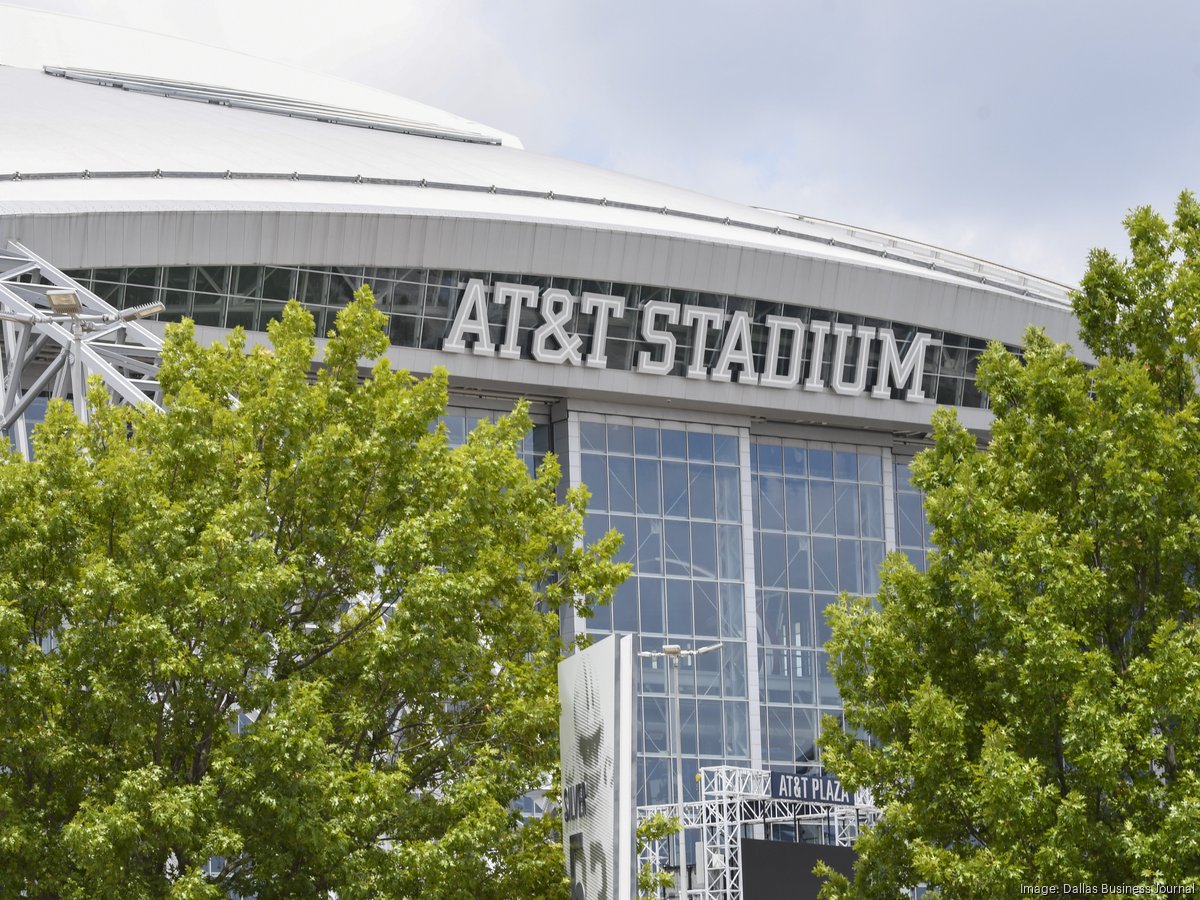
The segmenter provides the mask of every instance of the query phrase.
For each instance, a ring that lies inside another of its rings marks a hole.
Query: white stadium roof
[[[571,223],[611,229],[677,235],[708,241],[755,246],[911,273],[918,266],[927,278],[988,287],[1022,297],[1033,304],[1063,308],[1067,302],[1066,286],[968,256],[868,230],[733,203],[574,162],[527,152],[512,135],[383,91],[192,42],[0,4],[0,82],[10,126],[0,150],[0,214],[169,209],[311,209],[419,213]]]

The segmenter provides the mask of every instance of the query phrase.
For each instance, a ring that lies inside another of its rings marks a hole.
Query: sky
[[[186,4],[160,0],[8,0],[26,5],[184,37],[368,83],[516,134],[528,148],[662,181],[726,199],[872,228],[969,254],[1073,285],[1083,273],[1089,249],[1098,246],[1126,255],[1122,220],[1132,207],[1149,204],[1169,216],[1181,189],[1200,189],[1200,4],[1192,0],[907,0],[793,0],[789,2],[698,0],[423,0],[211,0]]]

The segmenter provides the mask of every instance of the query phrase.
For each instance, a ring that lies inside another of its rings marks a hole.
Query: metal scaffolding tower
[[[727,766],[700,769],[701,800],[683,804],[683,828],[701,830],[700,850],[696,868],[699,885],[679,894],[680,900],[743,900],[742,837],[751,833],[759,833],[771,824],[790,825],[798,830],[803,825],[817,826],[829,844],[851,847],[861,830],[877,821],[881,812],[862,798],[854,805],[773,798],[770,791],[771,775],[768,771]],[[662,840],[644,849],[639,862],[660,870],[666,867],[668,841]],[[638,808],[639,820],[658,814],[674,817],[679,812],[676,804]]]
[[[115,308],[22,245],[12,240],[0,254],[0,439],[8,439],[27,459],[31,455],[28,411],[35,401],[59,398],[70,401],[81,420],[88,416],[86,392],[90,377],[99,376],[115,403],[150,404],[159,409],[162,388],[156,380],[163,342],[135,320],[162,311],[160,302],[124,309]]]

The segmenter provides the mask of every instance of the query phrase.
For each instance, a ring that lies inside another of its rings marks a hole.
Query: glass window
[[[644,573],[659,574],[663,573],[663,548],[662,521],[656,518],[639,517],[637,521],[638,537],[638,571]]]
[[[586,543],[590,545],[596,542],[608,532],[609,528],[608,516],[603,514],[589,513],[585,515],[584,523],[585,525],[585,533],[584,538]]]
[[[642,697],[642,723],[643,745],[645,752],[656,753],[669,753],[667,699],[658,697]]]
[[[691,431],[687,433],[688,459],[694,461],[711,462],[713,458],[713,437],[711,433]]]
[[[819,700],[821,706],[841,706],[840,694],[832,674],[829,670],[829,655],[823,651],[817,651],[819,674],[818,680],[819,686]]]
[[[225,311],[225,297],[198,293],[193,296],[194,303],[191,315],[197,325],[218,327],[222,325]]]
[[[861,563],[859,553],[859,542],[854,540],[844,540],[838,540],[838,589],[857,594],[862,593],[861,574]]]
[[[758,477],[759,523],[761,528],[773,530],[783,530],[785,521],[784,506],[785,502],[784,491],[784,478],[760,473]]]
[[[715,580],[717,576],[717,553],[715,528],[712,524],[701,522],[692,522],[690,526],[692,535],[692,563],[694,573],[698,576]]]
[[[608,479],[606,462],[603,456],[596,454],[582,453],[582,479],[593,496],[588,507],[599,510],[608,508],[607,483]]]
[[[616,453],[633,455],[633,427],[628,425],[612,424],[607,427],[608,447],[609,453]]]
[[[274,267],[266,267],[262,284],[263,297],[284,302],[296,297],[295,282],[296,271],[288,268]]]
[[[664,524],[666,549],[665,570],[669,574],[688,576],[691,571],[690,527],[686,521],[674,520],[666,520]]]
[[[783,451],[783,469],[786,475],[804,477],[807,473],[807,453],[804,448],[795,446],[784,446]]]
[[[810,647],[817,646],[814,642],[813,613],[813,605],[812,596],[806,593],[791,593],[789,597],[790,613],[792,632],[792,645],[798,647]]]
[[[670,635],[691,637],[693,631],[692,608],[692,595],[690,582],[678,579],[666,579],[667,618],[667,630]]]
[[[743,593],[740,585],[727,583],[719,585],[722,621],[722,637],[726,639],[733,638],[740,639],[744,637],[745,625],[745,615]]]
[[[877,485],[865,484],[859,487],[860,511],[860,524],[863,537],[883,539],[883,512],[882,487]]]
[[[583,420],[580,424],[581,449],[596,451],[602,453],[606,452],[606,430],[604,424]]]
[[[718,700],[697,700],[699,729],[699,752],[704,755],[719,756],[723,754],[725,748],[724,743],[722,703]]]
[[[787,594],[781,591],[763,590],[761,604],[762,614],[761,618],[760,639],[766,645],[784,646],[788,644],[788,603]]]
[[[835,477],[839,480],[856,480],[858,471],[857,454],[852,451],[835,451],[834,456],[834,461]]]
[[[652,578],[638,578],[638,585],[640,621],[641,631],[645,633],[660,634],[664,633],[664,625],[663,586],[660,580]]]
[[[661,500],[659,462],[655,459],[640,459],[636,459],[637,496],[637,512],[641,515],[658,515],[662,513]]]
[[[782,449],[779,445],[767,444],[757,444],[758,469],[761,473],[782,474]]]
[[[628,457],[609,456],[609,499],[610,509],[615,512],[634,512],[634,460]]]
[[[637,546],[636,520],[631,516],[614,515],[610,517],[611,526],[619,531],[623,537],[623,542],[615,557],[616,561],[633,563],[635,559],[635,553]]]
[[[833,592],[837,590],[837,562],[836,543],[834,539],[821,537],[812,537],[813,585],[816,590]]]
[[[817,641],[818,647],[824,647],[831,637],[831,630],[826,617],[826,609],[837,602],[837,597],[830,595],[816,595],[816,611]]]
[[[717,466],[715,470],[716,478],[716,497],[717,519],[725,521],[740,521],[741,515],[741,503],[739,485],[739,471],[735,468],[723,466]]]
[[[634,632],[637,630],[638,616],[635,579],[628,579],[617,588],[611,604],[614,631]]]
[[[721,693],[721,679],[723,647],[695,657],[695,664],[697,684],[697,695],[702,696],[720,697]]]
[[[764,681],[767,701],[772,702],[787,703],[791,702],[791,685],[789,669],[792,651],[784,649],[774,649],[768,648],[759,652],[764,657],[765,671],[765,677]]]
[[[875,541],[864,541],[861,546],[863,569],[863,594],[875,595],[879,589],[879,572],[883,562],[885,554],[884,543]]]
[[[786,527],[788,531],[801,532],[808,532],[808,485],[807,481],[795,478],[787,478],[784,483],[784,487],[786,514]]]
[[[840,536],[855,537],[858,533],[858,515],[859,511],[858,494],[858,486],[854,484],[836,484],[835,491],[836,532]]]
[[[882,457],[861,452],[858,457],[858,477],[861,482],[882,483]]]
[[[741,530],[739,526],[733,525],[718,525],[717,530],[719,557],[719,577],[728,580],[738,580],[742,578],[742,553]]]
[[[696,703],[694,699],[685,699],[680,699],[681,741],[681,750],[684,755],[694,757],[697,753],[697,734]],[[685,793],[687,789],[687,779],[685,771]],[[685,671],[681,666],[681,674]]]
[[[792,657],[793,663],[792,692],[791,701],[798,704],[811,705],[815,703],[814,650],[792,650]]]
[[[727,697],[745,698],[746,694],[746,658],[745,645],[740,642],[732,642],[724,645],[719,652],[724,674],[724,692]]]
[[[736,435],[726,434],[714,434],[714,454],[717,462],[735,465],[740,464],[739,439]]]
[[[774,587],[783,588],[787,586],[786,553],[786,545],[784,535],[763,532],[760,536],[761,584],[765,587]]]
[[[689,465],[690,507],[692,519],[715,520],[715,495],[713,466],[704,464],[693,463]]]
[[[694,610],[694,622],[695,634],[699,637],[718,638],[720,634],[720,615],[717,586],[714,582],[698,581],[693,584]]]
[[[671,777],[666,759],[660,758],[648,758],[644,760],[645,768],[644,786],[645,790],[644,796],[638,802],[644,805],[664,805],[669,802],[671,795]]]
[[[787,581],[788,587],[794,590],[807,590],[811,587],[810,570],[810,538],[805,535],[787,534],[786,538],[787,552]]]
[[[920,548],[923,546],[923,514],[920,494],[902,492],[898,496],[899,513],[898,518],[898,537],[900,546]]]
[[[772,762],[786,764],[792,763],[794,745],[791,709],[785,708],[769,707],[767,717],[768,735],[767,752]]]
[[[815,762],[817,758],[817,725],[815,711],[807,709],[795,709],[794,714],[795,723],[794,728],[795,743],[794,750],[794,758],[797,763],[808,762]]]
[[[831,451],[812,449],[808,450],[809,474],[811,478],[831,479],[833,475],[833,455]]]
[[[812,481],[809,485],[810,489],[812,532],[820,534],[834,534],[834,498],[833,485],[825,482]]]
[[[723,703],[725,731],[725,751],[728,756],[740,756],[745,757],[749,756],[748,735],[748,711],[746,703]]]
[[[635,451],[639,456],[655,457],[659,456],[659,431],[655,428],[638,426],[634,428],[635,438]]]
[[[662,454],[664,458],[685,459],[687,455],[687,438],[685,432],[663,428],[661,434]]]
[[[664,460],[662,464],[662,473],[664,504],[664,514],[668,516],[688,517],[688,474],[686,464]]]

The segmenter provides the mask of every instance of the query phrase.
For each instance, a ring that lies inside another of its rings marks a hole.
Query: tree
[[[583,608],[610,595],[623,570],[610,562],[613,539],[582,547],[583,492],[555,501],[560,468],[550,456],[532,479],[514,449],[531,424],[524,406],[494,424],[480,423],[460,449],[449,448],[444,428],[429,429],[448,401],[445,373],[419,381],[383,362],[383,319],[365,288],[340,315],[315,378],[313,318],[293,302],[269,331],[274,350],[246,350],[239,330],[222,345],[199,347],[188,324],[168,327],[161,370],[166,412],[114,407],[95,384],[89,423],[79,422],[65,405],[53,405],[36,434],[36,460],[0,455],[0,895],[40,898],[129,897],[224,898],[232,892],[262,898],[457,898],[566,897],[561,848],[549,839],[554,820],[523,820],[513,800],[547,783],[556,767],[558,620],[560,604]],[[375,361],[364,380],[360,361]]]
[[[865,742],[829,723],[824,740],[827,761],[849,788],[870,787],[884,811],[880,824],[861,839],[854,883],[832,876],[823,897],[896,898],[898,887],[923,883],[954,899],[1018,896],[1020,884],[1200,884],[1200,393],[1200,205],[1185,191],[1170,225],[1148,208],[1136,209],[1125,220],[1133,254],[1128,262],[1095,250],[1073,302],[1083,338],[1099,361],[1090,369],[1036,330],[1028,331],[1022,360],[993,344],[978,367],[995,415],[990,441],[983,450],[948,409],[934,413],[934,443],[912,465],[937,545],[923,574],[897,554],[886,561],[877,600],[845,598],[831,615],[831,649],[848,725],[873,736]]]

